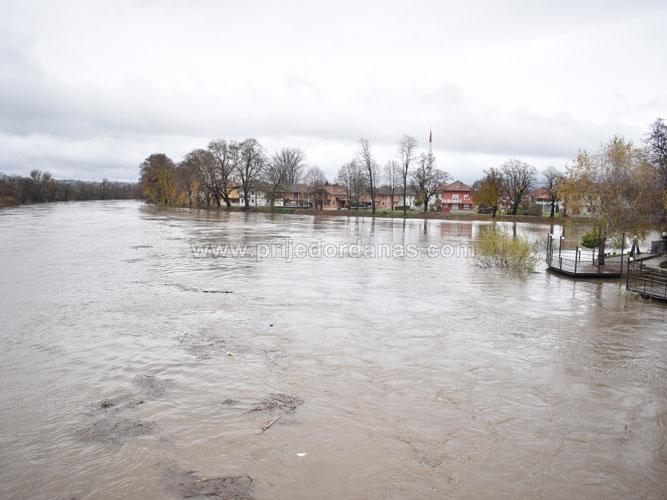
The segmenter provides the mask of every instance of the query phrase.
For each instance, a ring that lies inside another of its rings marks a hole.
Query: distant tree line
[[[261,187],[267,193],[272,204],[283,189],[300,182],[304,179],[304,153],[298,148],[283,148],[270,157],[263,146],[253,137],[241,141],[218,139],[210,142],[206,148],[196,149],[186,154],[180,162],[175,162],[164,153],[155,153],[146,158],[139,166],[140,182],[143,195],[146,200],[157,204],[193,207],[199,206],[220,207],[224,204],[227,208],[231,207],[233,195],[243,199],[245,207],[249,208],[250,193],[253,188]],[[305,176],[319,179],[323,176],[317,167],[312,167]]]
[[[0,174],[0,206],[5,206],[60,201],[108,200],[115,199],[141,199],[141,191],[138,183],[118,182],[109,181],[105,179],[100,182],[91,182],[75,180],[58,180],[53,178],[49,172],[42,172],[38,170],[33,170],[28,177],[16,175],[10,175]]]
[[[297,184],[303,183],[312,197],[314,209],[322,208],[322,190],[329,182],[323,171],[316,166],[306,167],[304,152],[299,148],[285,147],[270,156],[256,139],[250,138],[240,141],[218,139],[210,142],[206,148],[196,149],[186,154],[180,162],[176,162],[163,153],[150,154],[139,166],[140,183],[145,200],[158,204],[189,207],[232,207],[232,200],[242,200],[244,208],[249,208],[251,189],[262,189],[272,207],[284,190],[293,188]],[[407,210],[406,192],[413,191],[426,210],[430,200],[447,177],[445,172],[436,168],[435,158],[432,153],[417,155],[417,139],[405,135],[399,142],[397,158],[388,161],[382,172],[372,153],[370,141],[364,138],[359,140],[360,150],[351,160],[340,167],[335,181],[345,189],[349,206],[360,206],[370,195],[370,207],[374,214],[377,189],[383,181],[392,195],[403,196],[403,210]]]

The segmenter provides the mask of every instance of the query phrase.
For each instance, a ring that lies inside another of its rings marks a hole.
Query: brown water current
[[[0,210],[0,499],[171,499],[195,497],[276,499],[535,498],[667,498],[667,305],[635,297],[618,282],[575,281],[539,270],[521,277],[476,267],[465,254],[486,223],[231,213],[212,211],[158,210],[138,202],[60,203]],[[550,226],[518,224],[517,232],[543,242]],[[202,256],[201,249],[236,244],[246,255]],[[303,245],[311,249],[311,256],[265,255]],[[391,255],[358,257],[358,249],[388,249]],[[443,249],[439,256],[424,256],[428,248]],[[402,248],[419,255],[399,255]]]

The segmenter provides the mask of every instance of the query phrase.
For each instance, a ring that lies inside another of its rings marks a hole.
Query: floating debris
[[[232,294],[233,291],[226,290],[200,289],[196,288],[187,286],[179,283],[164,283],[165,286],[169,286],[177,288],[183,291],[190,292],[198,293],[221,294]]]
[[[136,419],[112,417],[108,417],[99,420],[87,428],[78,432],[79,437],[87,441],[95,441],[115,443],[120,443],[128,438],[138,436],[149,434],[153,431],[155,426],[152,422],[147,422]]]
[[[125,409],[136,407],[144,403],[144,399],[135,397],[132,395],[123,395],[113,398],[106,398],[91,406],[87,413],[98,413],[101,411],[105,413],[119,412]]]
[[[167,472],[166,477],[167,487],[171,490],[176,492],[184,498],[203,497],[218,498],[228,500],[254,500],[254,479],[247,475],[226,476],[209,478],[201,477],[194,471],[180,471],[170,467]]]
[[[292,414],[296,411],[297,407],[303,404],[303,400],[295,396],[282,393],[272,393],[268,398],[267,397],[249,411],[258,411],[275,412],[287,415]]]
[[[152,375],[138,375],[134,380],[135,384],[147,398],[161,398],[166,392],[171,384],[171,380],[165,379],[159,379]]]
[[[222,351],[226,351],[226,339],[217,336],[204,334],[185,334],[179,342],[190,354],[200,360],[211,359],[215,353]]]
[[[264,423],[258,433],[262,433],[269,429],[275,422],[281,418],[281,414],[277,416],[268,420]]]

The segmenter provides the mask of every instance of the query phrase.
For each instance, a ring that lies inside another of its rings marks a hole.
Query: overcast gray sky
[[[431,127],[438,164],[456,178],[471,182],[486,168],[516,156],[541,169],[549,165],[562,166],[582,147],[593,149],[615,133],[641,142],[649,124],[658,116],[667,117],[667,1],[588,1],[404,2],[192,1],[68,1],[48,2],[0,0],[0,172],[28,173],[33,167],[51,171],[58,178],[136,180],[138,164],[152,152],[164,152],[177,161],[192,148],[205,146],[211,138],[258,138],[270,153],[282,146],[303,147],[309,165],[318,165],[332,178],[341,164],[355,156],[359,137],[368,137],[381,164],[393,156],[401,134],[415,135],[424,149]]]

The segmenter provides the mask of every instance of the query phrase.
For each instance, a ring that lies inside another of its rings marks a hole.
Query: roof
[[[343,186],[335,184],[325,185],[324,189],[327,194],[334,196],[344,196],[347,194],[345,189]]]
[[[299,183],[301,184],[296,184],[282,189],[283,192],[296,193],[302,193],[307,192],[309,191],[309,187],[308,185],[304,183]]]
[[[464,183],[458,180],[455,181],[449,184],[444,185],[441,189],[443,191],[467,191],[472,192],[472,188]]]
[[[376,188],[376,195],[384,195],[391,196],[391,189],[389,185],[384,185]],[[403,192],[403,187],[397,185],[394,191],[394,196],[402,196]],[[412,196],[413,191],[409,185],[408,187],[407,194]]]
[[[547,191],[544,187],[540,187],[542,188],[535,189],[534,191],[530,192],[530,196],[534,198],[543,198],[547,199],[550,198],[550,197]]]

